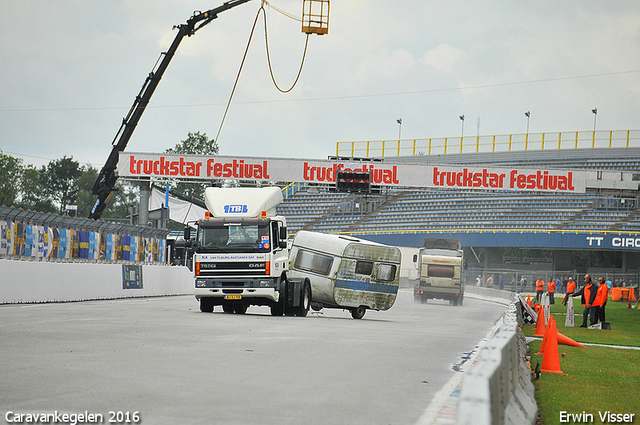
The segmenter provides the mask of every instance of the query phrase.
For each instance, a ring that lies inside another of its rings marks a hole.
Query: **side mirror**
[[[191,230],[189,226],[185,226],[184,231],[184,237],[185,241],[190,240],[191,238]]]

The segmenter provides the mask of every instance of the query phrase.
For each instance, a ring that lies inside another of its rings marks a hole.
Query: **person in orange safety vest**
[[[544,291],[544,286],[545,286],[544,282],[540,277],[536,282],[536,302],[539,303],[541,298]]]
[[[606,320],[605,313],[605,309],[606,303],[608,299],[608,287],[603,276],[598,279],[599,285],[596,293],[596,297],[592,306],[597,309],[597,319],[603,324]]]
[[[573,297],[581,296],[581,305],[585,306],[583,313],[583,324],[579,327],[587,327],[587,319],[588,317],[591,325],[597,324],[597,310],[592,307],[596,297],[597,293],[597,287],[593,283],[589,275],[588,274],[584,276],[585,284],[581,289],[573,294]]]
[[[555,304],[555,294],[556,284],[553,278],[551,278],[547,284],[547,290],[549,297],[549,304],[551,305]]]
[[[567,281],[566,294],[563,300],[563,305],[566,305],[568,297],[572,296],[575,291],[576,287],[576,282],[572,279],[574,278],[569,278],[569,279],[568,283]]]

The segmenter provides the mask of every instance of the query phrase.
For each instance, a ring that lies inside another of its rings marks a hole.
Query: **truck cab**
[[[287,274],[289,267],[286,222],[285,218],[275,214],[275,208],[282,200],[281,190],[276,187],[258,188],[206,188],[205,201],[210,217],[198,220],[195,224],[197,229],[195,239],[191,239],[190,230],[185,230],[185,240],[189,240],[195,281],[195,296],[202,312],[212,312],[215,306],[221,305],[224,312],[244,314],[250,305],[270,305],[272,315],[292,314],[305,316],[309,308],[311,289],[308,282],[288,279]]]
[[[439,238],[424,238],[423,244],[418,253],[414,255],[413,260],[418,271],[419,277],[414,289],[414,298],[416,302],[426,303],[428,299],[439,299],[448,300],[451,305],[462,305],[464,298],[464,286],[462,277],[463,261],[463,252],[459,240]]]

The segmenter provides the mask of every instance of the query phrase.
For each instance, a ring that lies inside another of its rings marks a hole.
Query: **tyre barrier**
[[[473,425],[534,424],[537,418],[538,409],[535,399],[535,389],[531,379],[531,374],[527,360],[528,347],[521,329],[522,321],[522,306],[519,300],[511,303],[501,319],[502,323],[491,339],[482,347],[478,354],[476,363],[465,375],[462,381],[459,398],[457,424],[462,425]]]

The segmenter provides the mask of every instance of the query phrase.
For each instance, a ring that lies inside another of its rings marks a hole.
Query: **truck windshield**
[[[272,242],[270,237],[268,225],[261,226],[255,225],[239,225],[232,224],[215,227],[198,228],[198,251],[207,252],[269,252],[271,247]]]

